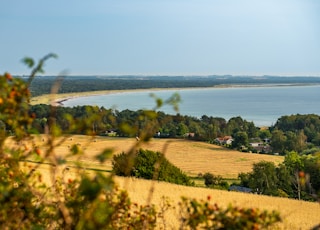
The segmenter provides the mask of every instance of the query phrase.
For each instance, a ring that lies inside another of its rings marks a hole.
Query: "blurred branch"
[[[43,66],[46,60],[50,59],[51,58],[58,58],[58,56],[57,55],[53,53],[49,53],[39,60],[38,65],[33,68],[31,73],[29,77],[27,85],[29,86],[36,75],[36,74],[40,73],[44,73]],[[35,64],[33,59],[29,57],[26,57],[22,59],[22,62],[28,66],[30,68],[32,68],[34,65]]]

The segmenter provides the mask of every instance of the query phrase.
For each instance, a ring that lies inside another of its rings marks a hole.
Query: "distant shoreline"
[[[94,91],[80,92],[73,93],[53,94],[47,94],[31,98],[30,103],[31,105],[42,104],[50,104],[54,106],[62,106],[65,101],[76,98],[83,97],[103,95],[107,95],[121,93],[141,92],[152,91],[163,91],[168,90],[172,91],[179,90],[202,89],[219,88],[228,88],[261,87],[274,87],[297,86],[307,86],[320,85],[318,84],[310,84],[296,83],[298,84],[290,83],[286,83],[282,84],[252,84],[248,85],[236,84],[226,84],[209,87],[193,87],[171,88],[159,88],[137,89],[111,90]]]

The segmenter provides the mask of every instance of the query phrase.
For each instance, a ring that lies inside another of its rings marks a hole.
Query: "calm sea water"
[[[203,115],[225,118],[227,120],[233,117],[239,116],[248,121],[253,121],[256,126],[269,126],[276,123],[277,119],[284,115],[299,114],[316,114],[320,115],[320,85],[312,86],[295,86],[253,87],[215,88],[192,89],[170,90],[134,92],[129,92],[95,96],[81,97],[68,100],[64,102],[64,106],[70,107],[80,105],[96,105],[100,107],[110,108],[114,108],[120,111],[126,109],[132,110],[145,109],[152,109],[155,105],[154,99],[150,97],[150,93],[153,93],[164,100],[168,99],[173,93],[178,92],[182,100],[179,107],[179,113],[183,115],[193,116],[199,118]],[[165,105],[160,110],[168,114],[176,114],[171,106]]]

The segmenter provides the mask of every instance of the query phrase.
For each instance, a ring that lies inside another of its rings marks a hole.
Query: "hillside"
[[[141,204],[151,203],[161,208],[162,197],[166,197],[176,209],[172,209],[166,212],[166,224],[169,229],[174,229],[179,225],[178,216],[178,203],[182,196],[205,200],[208,196],[212,196],[212,202],[216,203],[220,206],[226,206],[231,203],[243,207],[256,207],[261,209],[276,210],[280,211],[284,220],[279,229],[308,229],[319,223],[320,215],[320,207],[319,203],[301,201],[283,198],[218,190],[196,187],[188,187],[162,182],[158,182],[132,178],[115,177],[116,184],[122,189],[127,190],[132,201]],[[222,148],[222,147],[210,144],[185,140],[167,139],[154,139],[149,143],[144,143],[140,147],[158,151],[162,151],[166,148],[165,154],[170,161],[179,167],[190,175],[195,175],[199,173],[209,172],[231,178],[235,178],[239,172],[246,172],[251,171],[252,163],[264,160],[279,163],[283,160],[283,157],[257,154],[242,153]],[[102,167],[94,157],[97,154],[104,148],[114,148],[114,154],[118,153],[122,151],[127,151],[138,142],[133,138],[121,138],[97,137],[93,139],[87,136],[73,136],[66,138],[65,142],[55,149],[56,155],[66,155],[71,145],[76,144],[82,147],[85,152],[81,157],[77,158],[73,157],[72,161],[80,161],[89,168],[111,169],[111,160],[108,160]],[[49,165],[43,165],[37,169],[43,171],[43,180],[50,181]],[[36,144],[41,147],[46,141],[46,137],[42,135],[36,138]],[[74,176],[73,168],[64,174],[66,179]],[[31,167],[32,163],[25,165]],[[61,140],[59,138],[56,143]]]
[[[320,203],[295,200],[286,198],[274,197],[268,196],[227,191],[196,187],[190,187],[162,182],[126,177],[115,177],[115,181],[119,188],[127,191],[132,202],[143,205],[148,204],[155,204],[158,211],[163,203],[163,198],[167,199],[173,207],[170,210],[165,212],[165,214],[167,229],[177,229],[179,225],[179,203],[182,197],[194,198],[198,200],[206,200],[209,195],[213,203],[217,203],[220,207],[225,207],[230,204],[241,207],[254,208],[258,208],[264,210],[277,210],[280,212],[283,219],[282,223],[278,225],[279,229],[293,230],[304,229],[310,229],[320,222]],[[43,179],[50,182],[50,173],[48,165],[43,165],[38,170],[42,172]],[[71,169],[64,173],[65,179],[73,178],[75,171]],[[159,224],[162,226],[163,222]],[[30,167],[32,164],[28,164]]]
[[[151,203],[156,204],[159,208],[162,202],[162,197],[167,197],[173,206],[178,209],[178,202],[181,201],[181,196],[205,200],[206,200],[208,195],[212,197],[212,202],[225,207],[229,204],[237,205],[241,207],[253,207],[261,209],[274,210],[280,211],[283,221],[278,227],[281,229],[293,230],[300,229],[310,229],[315,225],[320,223],[320,207],[319,203],[294,200],[285,198],[274,197],[236,192],[231,192],[204,188],[190,187],[183,186],[161,182],[155,182],[144,180],[128,178],[121,178],[117,177],[116,181],[123,189],[127,190],[132,201],[141,204],[145,204],[150,194],[151,194]],[[166,213],[166,217],[168,229],[177,229],[178,221],[178,210],[172,211]],[[150,188],[153,188],[152,193]]]
[[[238,174],[242,172],[247,172],[251,171],[253,163],[261,161],[270,161],[278,164],[283,161],[283,157],[270,155],[243,153],[225,148],[215,145],[206,143],[180,139],[154,139],[148,143],[142,143],[139,147],[164,153],[168,160],[175,165],[191,176],[196,176],[200,173],[204,173],[209,172],[216,175],[220,175],[226,178],[237,178]],[[88,167],[95,167],[107,170],[111,170],[111,159],[106,161],[102,167],[94,157],[105,148],[110,148],[114,149],[114,154],[118,154],[124,151],[128,151],[138,141],[134,138],[95,137],[97,138],[92,139],[87,136],[76,135],[66,139],[64,143],[57,147],[56,152],[59,155],[66,155],[69,151],[70,146],[77,144],[84,148],[84,154],[79,157],[78,156],[69,159],[73,161],[80,161],[88,165]],[[37,138],[37,145],[43,146],[45,137],[44,136]]]

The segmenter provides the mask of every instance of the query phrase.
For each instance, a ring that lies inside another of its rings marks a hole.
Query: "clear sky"
[[[50,52],[54,52],[60,57],[56,60],[51,60],[46,63],[45,69],[47,75],[57,75],[66,69],[69,75],[108,75],[112,74],[175,75],[209,75],[213,74],[252,75],[305,75],[320,76],[320,0],[123,0],[0,0],[0,73],[8,71],[14,74],[29,74],[29,69],[20,62],[23,57],[28,56],[38,59]]]

